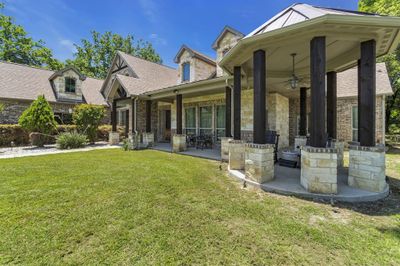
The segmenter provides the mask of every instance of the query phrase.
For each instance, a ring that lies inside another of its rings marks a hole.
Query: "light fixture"
[[[293,53],[291,54],[292,58],[292,67],[293,65],[292,72],[292,76],[290,80],[289,80],[291,88],[294,89],[296,89],[298,86],[299,79],[295,74],[295,61],[296,53]]]
[[[178,94],[178,90],[176,88],[173,92],[176,94]]]

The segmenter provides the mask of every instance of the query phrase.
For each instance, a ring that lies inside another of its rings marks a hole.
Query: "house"
[[[56,72],[39,68],[18,64],[0,61],[0,103],[4,105],[5,109],[0,115],[0,124],[17,124],[20,116],[39,95],[44,95],[47,100],[51,105],[57,121],[62,124],[69,124],[72,118],[72,111],[75,105],[83,103],[87,103],[109,106],[99,91],[104,81],[83,76],[80,72],[71,66]]]
[[[116,132],[117,114],[124,109],[126,126],[130,136],[141,135],[142,146],[151,146],[156,142],[170,142],[173,152],[184,152],[192,135],[212,141],[217,147],[220,142],[222,157],[228,160],[230,175],[270,190],[286,193],[316,196],[344,200],[375,200],[386,196],[389,191],[385,178],[385,150],[383,145],[385,132],[385,97],[393,93],[384,63],[376,65],[376,58],[393,51],[400,42],[400,18],[353,11],[313,6],[305,4],[294,4],[276,15],[246,36],[231,27],[225,27],[212,45],[216,53],[215,60],[185,45],[181,47],[176,56],[177,70],[157,64],[147,62],[122,53],[117,54],[101,91],[112,108],[110,142],[119,142],[119,136]],[[278,147],[282,154],[301,155],[301,169],[284,176],[274,164],[275,144],[267,142],[273,131],[280,135]],[[349,147],[349,169],[343,169],[343,150],[348,141],[353,141]]]

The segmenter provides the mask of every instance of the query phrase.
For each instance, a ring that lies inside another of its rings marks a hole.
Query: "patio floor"
[[[202,149],[204,150],[193,148],[195,147],[189,147],[186,151],[178,153],[181,154],[208,159],[221,161],[221,152],[219,146],[218,148],[210,149]],[[168,152],[172,152],[172,145],[169,143],[156,143],[156,145],[152,147],[152,149],[162,151]]]
[[[366,191],[354,188],[347,185],[348,172],[347,168],[343,168],[338,171],[338,194],[335,195],[331,194],[324,194],[310,193],[303,188],[300,183],[300,178],[301,170],[298,168],[291,168],[275,165],[275,179],[266,183],[260,184],[251,180],[246,179],[245,176],[244,171],[233,170],[229,170],[230,175],[242,181],[246,181],[246,183],[260,188],[265,191],[286,195],[298,196],[305,198],[324,200],[332,200],[346,202],[360,202],[375,201],[386,197],[389,192],[389,186],[382,192],[379,193]]]

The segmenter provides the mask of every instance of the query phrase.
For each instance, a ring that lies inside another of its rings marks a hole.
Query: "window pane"
[[[188,63],[184,63],[182,66],[182,80],[185,81],[189,81],[190,79],[190,64]]]
[[[358,129],[358,108],[357,106],[353,106],[352,109],[352,128],[354,129]]]
[[[200,128],[210,128],[211,130],[212,124],[212,108],[211,106],[208,106],[204,107],[200,107]]]
[[[216,127],[219,128],[225,128],[225,105],[218,105],[217,108],[217,116]]]
[[[191,108],[186,108],[185,111],[185,127],[188,128],[196,128],[195,119],[195,108],[193,107]]]

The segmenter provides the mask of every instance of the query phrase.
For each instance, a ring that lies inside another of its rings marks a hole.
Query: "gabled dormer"
[[[56,97],[57,101],[80,102],[84,102],[82,91],[82,82],[87,78],[79,72],[76,68],[72,67],[67,67],[63,69],[56,72],[50,76],[49,81],[50,81]]]
[[[216,62],[212,59],[207,56],[192,49],[185,45],[183,45],[178,52],[174,60],[179,66],[178,69],[178,84],[192,82],[207,79],[215,75],[216,67]]]
[[[244,34],[236,30],[229,26],[225,26],[214,42],[212,46],[212,47],[216,52],[217,54],[216,59],[217,57],[216,63],[218,64],[229,50],[237,44],[239,40],[243,38]],[[223,71],[217,64],[217,68],[216,72],[217,76],[221,76],[223,75]]]

